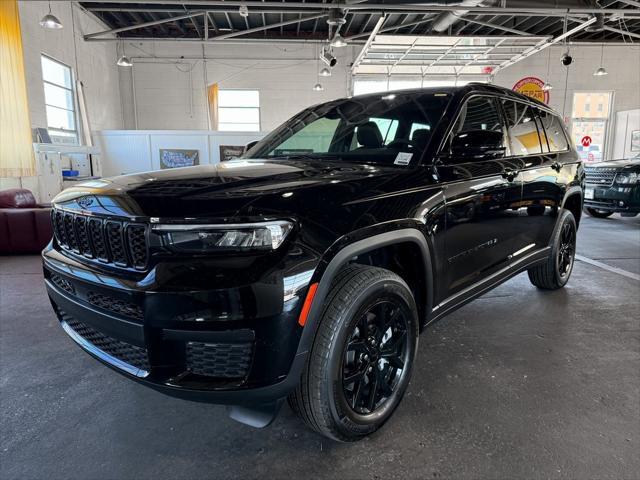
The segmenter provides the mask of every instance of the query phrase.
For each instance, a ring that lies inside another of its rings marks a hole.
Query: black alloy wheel
[[[393,394],[406,371],[404,367],[410,355],[407,339],[408,320],[401,307],[389,299],[371,306],[360,318],[353,330],[344,351],[342,369],[342,389],[347,403],[356,414],[366,415],[370,414],[383,405]]]
[[[568,222],[563,224],[560,237],[560,244],[558,250],[558,269],[559,275],[563,278],[567,277],[571,272],[574,260],[576,244],[576,233],[574,224]]]

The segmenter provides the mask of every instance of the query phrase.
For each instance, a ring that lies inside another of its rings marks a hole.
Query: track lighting
[[[51,4],[49,1],[49,13],[44,16],[39,23],[41,27],[48,29],[62,29],[63,25],[62,24],[57,17],[52,14],[51,9]]]
[[[345,38],[343,37],[338,33],[336,33],[330,44],[332,48],[333,47],[339,48],[347,46],[348,44]]]
[[[324,62],[330,67],[334,67],[337,63],[337,59],[333,55],[330,50],[323,48],[321,53],[320,55],[320,59]]]

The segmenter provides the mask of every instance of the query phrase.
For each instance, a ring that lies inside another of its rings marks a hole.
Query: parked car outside
[[[241,159],[218,164],[151,172],[91,181],[61,193],[53,200],[54,241],[42,252],[47,290],[64,331],[85,351],[125,376],[172,396],[231,405],[230,416],[257,427],[270,424],[285,399],[310,428],[338,441],[355,441],[375,431],[389,419],[407,389],[416,358],[419,333],[429,325],[520,272],[527,271],[533,286],[553,290],[565,286],[571,274],[583,200],[584,172],[576,151],[570,144],[561,118],[544,104],[500,87],[471,83],[463,87],[400,91],[335,100],[304,110],[249,149]]]

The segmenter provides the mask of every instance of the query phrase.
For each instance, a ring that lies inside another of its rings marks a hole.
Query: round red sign
[[[592,142],[592,139],[589,135],[585,136],[581,139],[581,143],[583,147],[589,147]]]
[[[512,90],[527,96],[531,97],[548,104],[549,100],[549,91],[544,89],[544,81],[536,77],[525,77],[517,82],[513,87]]]

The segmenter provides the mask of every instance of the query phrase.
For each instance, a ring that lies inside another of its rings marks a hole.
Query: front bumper
[[[310,275],[293,275],[301,281],[298,293],[282,297],[287,278],[283,275],[280,281],[273,281],[273,273],[268,282],[259,282],[227,289],[177,291],[166,287],[158,277],[167,274],[153,270],[143,278],[126,280],[100,272],[51,248],[43,252],[44,276],[49,297],[64,330],[77,344],[94,357],[127,377],[170,395],[197,401],[247,406],[268,404],[287,396],[297,385],[308,353],[299,347],[302,328],[296,323]]]
[[[631,186],[617,185],[603,187],[596,184],[587,184],[585,190],[584,206],[588,208],[623,213],[636,213],[640,212],[640,185],[634,185]]]

